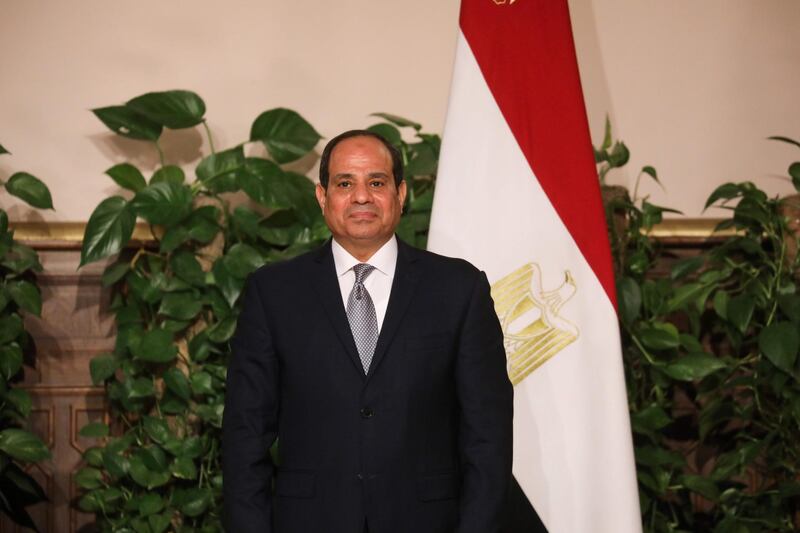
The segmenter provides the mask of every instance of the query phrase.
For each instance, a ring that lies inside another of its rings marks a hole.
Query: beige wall
[[[665,192],[649,181],[641,189],[655,203],[676,207],[689,216],[700,216],[706,198],[716,186],[727,181],[753,180],[773,195],[793,192],[786,170],[791,161],[800,160],[798,148],[764,139],[771,135],[782,135],[800,139],[800,41],[796,36],[800,20],[800,3],[795,0],[675,0],[658,2],[635,0],[575,0],[570,3],[593,137],[602,139],[603,113],[608,109],[618,135],[625,140],[632,152],[630,172],[620,172],[612,180],[632,186],[639,168],[647,164],[657,167]],[[724,216],[723,212],[712,208],[704,216]]]
[[[7,0],[0,21],[0,48],[3,52],[0,91],[0,142],[15,154],[0,158],[0,179],[21,168],[42,177],[52,189],[57,212],[43,214],[48,220],[85,220],[101,198],[118,191],[102,171],[124,159],[152,169],[157,158],[146,144],[120,139],[106,131],[87,109],[117,103],[145,91],[178,88],[194,89],[206,100],[209,121],[219,147],[245,140],[252,120],[264,109],[283,105],[300,111],[325,137],[347,128],[370,125],[369,112],[388,111],[421,121],[429,131],[442,132],[457,26],[458,0],[234,0],[224,3],[201,0],[80,1]],[[727,180],[753,179],[775,194],[791,190],[783,177],[789,162],[800,157],[799,151],[763,140],[770,134],[800,137],[800,107],[796,102],[800,80],[799,2],[792,0],[678,0],[655,2],[636,0],[572,0],[570,4],[592,133],[599,140],[606,111],[633,152],[631,166],[656,165],[667,192],[645,185],[654,202],[681,208],[688,216],[699,216],[702,202],[715,185]],[[199,132],[165,133],[165,142],[173,162],[186,163],[207,150]],[[11,207],[12,220],[37,219],[37,215],[3,192],[0,206]],[[612,180],[630,184],[636,173],[620,172]]]

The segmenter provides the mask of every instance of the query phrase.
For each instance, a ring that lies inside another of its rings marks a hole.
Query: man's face
[[[397,188],[393,177],[391,155],[384,145],[376,139],[364,136],[348,138],[342,141],[333,149],[329,162],[329,181],[327,189],[317,184],[316,195],[327,224],[336,240],[352,254],[357,251],[373,253],[392,237],[399,222],[407,188],[404,181]]]

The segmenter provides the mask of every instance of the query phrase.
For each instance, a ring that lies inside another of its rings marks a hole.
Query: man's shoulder
[[[408,247],[409,253],[413,254],[421,266],[427,270],[429,274],[439,277],[458,280],[473,280],[480,275],[480,270],[471,263],[465,259],[446,256],[430,251],[412,247],[407,244],[403,245]]]

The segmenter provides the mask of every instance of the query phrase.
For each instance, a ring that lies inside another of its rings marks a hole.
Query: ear
[[[326,190],[319,182],[316,186],[315,191],[316,197],[322,211],[324,214],[326,199]]]
[[[399,195],[401,210],[404,206],[407,193],[407,188],[406,181],[404,178],[398,186],[398,197]]]

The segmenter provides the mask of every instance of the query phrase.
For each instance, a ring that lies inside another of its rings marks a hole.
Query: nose
[[[371,202],[372,195],[368,185],[368,183],[358,180],[353,186],[354,190],[353,191],[352,198],[355,203],[367,203]]]

